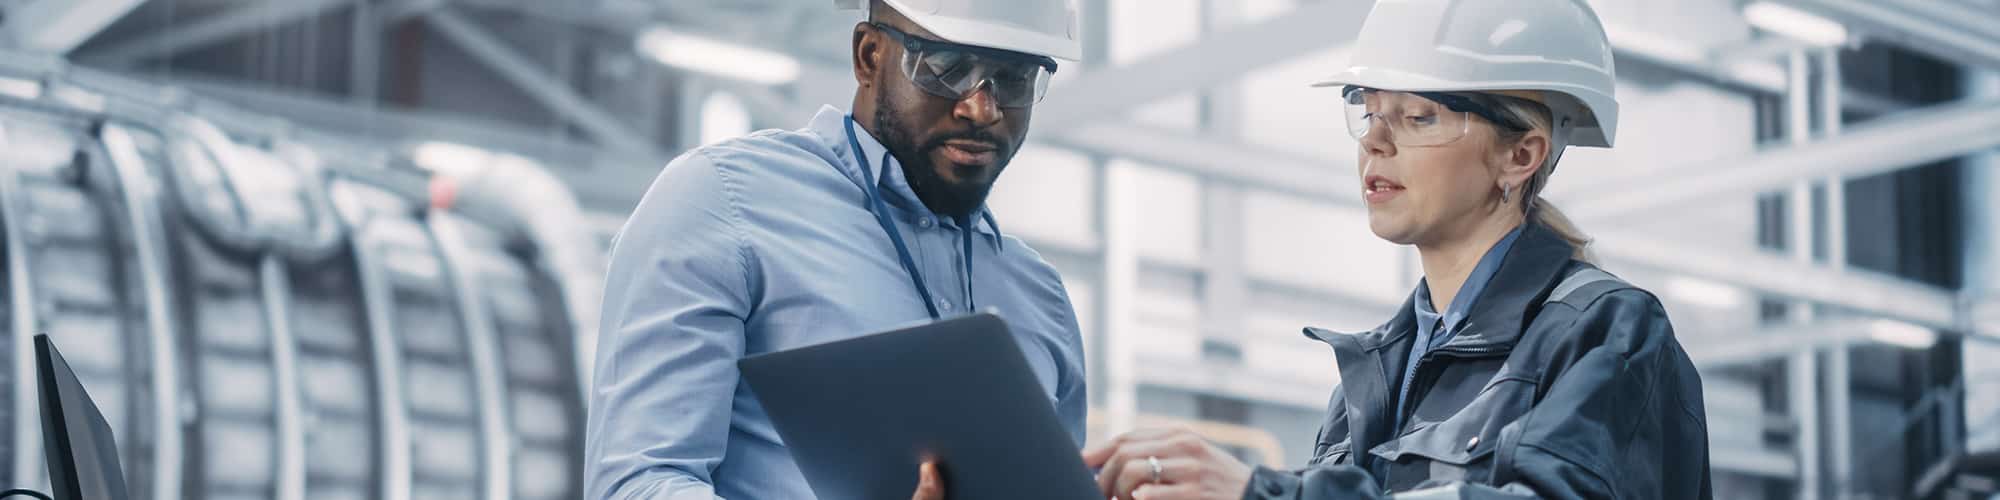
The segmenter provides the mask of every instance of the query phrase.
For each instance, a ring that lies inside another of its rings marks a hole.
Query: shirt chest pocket
[[[1499,381],[1481,390],[1476,397],[1459,411],[1442,421],[1417,423],[1401,436],[1367,451],[1386,464],[1385,486],[1396,491],[1411,489],[1427,481],[1453,481],[1486,482],[1491,476],[1494,454],[1500,442],[1501,430],[1526,412],[1531,405],[1534,383],[1520,379]]]

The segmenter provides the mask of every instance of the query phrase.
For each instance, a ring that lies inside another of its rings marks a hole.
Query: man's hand
[[[1232,500],[1241,498],[1254,470],[1189,430],[1145,430],[1125,434],[1082,453],[1087,466],[1100,469],[1098,479],[1103,494],[1113,499],[1158,500]]]
[[[943,481],[939,475],[935,464],[931,462],[926,462],[921,465],[919,471],[920,479],[911,500],[944,500],[944,486]]]

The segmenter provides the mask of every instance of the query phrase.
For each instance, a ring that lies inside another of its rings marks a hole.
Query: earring
[[[1503,192],[1503,203],[1507,203],[1511,202],[1512,197],[1511,193],[1513,188],[1513,184],[1502,184]]]

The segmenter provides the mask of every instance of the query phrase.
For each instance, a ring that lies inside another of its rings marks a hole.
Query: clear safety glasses
[[[1403,92],[1378,90],[1349,85],[1343,91],[1343,105],[1350,135],[1357,140],[1376,134],[1389,133],[1385,139],[1399,147],[1425,147],[1449,144],[1465,136],[1470,129],[1472,116],[1478,116],[1497,126],[1517,131],[1528,130],[1528,126],[1497,112],[1497,100],[1511,97],[1481,94],[1472,95],[1436,92]]]
[[[917,87],[934,96],[954,100],[962,99],[982,86],[986,87],[998,106],[1008,108],[1027,107],[1039,102],[1045,95],[1057,65],[1053,59],[982,47],[966,45],[917,37],[879,23],[870,24],[902,44],[905,49],[900,66],[902,71]]]

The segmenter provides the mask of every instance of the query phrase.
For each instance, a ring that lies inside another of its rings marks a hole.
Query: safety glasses
[[[1477,116],[1497,126],[1516,131],[1526,131],[1530,127],[1498,112],[1498,100],[1512,97],[1484,94],[1461,94],[1437,92],[1403,92],[1378,90],[1349,85],[1343,91],[1343,106],[1350,135],[1357,140],[1385,131],[1390,135],[1385,139],[1399,147],[1424,147],[1450,144],[1469,133],[1472,116]]]
[[[917,87],[934,96],[954,100],[961,99],[984,86],[1000,107],[1011,108],[1027,107],[1039,102],[1046,94],[1051,79],[1058,66],[1053,59],[990,48],[966,45],[917,37],[879,23],[869,23],[905,47],[900,69]]]

